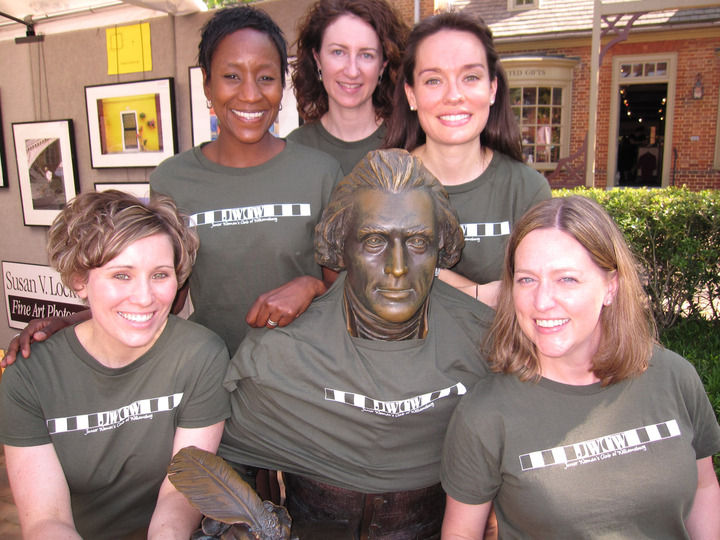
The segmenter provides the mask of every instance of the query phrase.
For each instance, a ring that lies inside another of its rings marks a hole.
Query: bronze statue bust
[[[318,263],[342,271],[336,283],[290,326],[250,332],[231,361],[224,385],[232,393],[233,416],[227,421],[219,455],[231,463],[284,471],[288,510],[294,521],[347,521],[357,538],[373,530],[373,537],[396,540],[439,538],[445,498],[439,483],[440,458],[445,430],[460,396],[488,372],[477,349],[494,314],[490,308],[434,278],[435,269],[449,267],[457,261],[464,242],[457,218],[441,185],[416,158],[401,150],[371,151],[337,187],[314,236]]]

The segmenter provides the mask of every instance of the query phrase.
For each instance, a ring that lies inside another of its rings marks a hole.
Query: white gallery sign
[[[4,294],[9,327],[19,329],[23,329],[30,320],[51,316],[65,316],[87,308],[74,292],[63,285],[59,274],[48,266],[2,261],[2,270]]]

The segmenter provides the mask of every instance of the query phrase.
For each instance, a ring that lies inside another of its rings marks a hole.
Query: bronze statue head
[[[338,186],[316,229],[315,243],[316,259],[320,264],[335,270],[347,269],[346,295],[357,301],[351,303],[353,308],[365,310],[371,318],[380,323],[403,324],[417,314],[427,299],[436,267],[445,268],[455,265],[465,242],[456,215],[442,186],[417,158],[402,150],[378,150],[368,154]]]

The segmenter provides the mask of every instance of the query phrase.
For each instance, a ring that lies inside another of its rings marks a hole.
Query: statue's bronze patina
[[[282,329],[251,333],[235,355],[225,385],[233,394],[233,417],[227,420],[220,455],[233,462],[285,471],[286,506],[294,521],[293,532],[302,540],[324,538],[317,530],[303,537],[299,527],[335,520],[345,525],[348,538],[380,538],[386,540],[427,540],[439,538],[445,495],[438,482],[442,436],[459,396],[486,373],[476,349],[492,314],[488,308],[434,279],[435,269],[451,267],[458,259],[465,240],[444,189],[418,159],[401,150],[372,151],[337,187],[315,231],[316,260],[322,265],[346,274],[294,324]],[[378,380],[375,391],[381,407],[427,400],[394,424],[405,413],[387,413],[337,397],[326,385],[357,382],[351,377],[325,377],[324,372],[365,368],[352,362],[361,354],[371,356],[364,361],[382,364],[399,359],[408,370],[433,371],[428,381],[416,378],[404,388],[397,380]],[[393,347],[361,345],[373,341],[403,341],[416,340],[418,353],[398,353]],[[426,447],[412,458],[414,467],[403,467],[403,454],[409,447]],[[281,373],[288,359],[279,352],[286,350],[299,365],[289,374]],[[262,371],[270,365],[285,383],[264,380]],[[343,350],[328,350],[323,341],[343,343]],[[267,519],[268,506],[255,505],[256,510]],[[324,330],[346,335],[330,341]],[[362,463],[355,460],[357,444],[366,447],[360,450]],[[359,439],[351,432],[355,427],[367,434]],[[255,523],[252,538],[274,538],[256,535],[261,528]],[[323,445],[326,436],[336,445],[332,450]],[[208,515],[218,516],[218,509],[201,509]],[[343,539],[337,529],[326,538]],[[316,373],[305,377],[303,366]],[[347,431],[332,432],[340,424]],[[338,367],[343,355],[346,368]],[[423,421],[432,426],[430,436]],[[398,466],[387,468],[386,460]],[[328,466],[329,456],[337,461]]]

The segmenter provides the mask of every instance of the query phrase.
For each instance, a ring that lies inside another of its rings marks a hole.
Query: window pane
[[[522,140],[523,144],[531,144],[535,142],[535,127],[528,127],[524,126],[522,129]]]
[[[555,105],[562,105],[562,89],[560,88],[553,88],[553,99],[552,104]]]
[[[631,66],[628,64],[622,64],[620,70],[620,77],[625,78],[629,76],[631,71]]]
[[[643,70],[643,64],[633,64],[633,70],[632,75],[633,77],[637,77],[642,76]]]
[[[559,145],[561,140],[561,128],[559,127],[553,127],[552,130],[551,138],[551,142],[556,145]]]
[[[510,88],[510,101],[511,105],[520,105],[521,103],[522,89],[520,88]]]
[[[663,76],[667,75],[667,63],[665,62],[658,62],[656,66],[656,70],[657,76]]]
[[[653,63],[646,63],[645,66],[645,71],[644,73],[646,77],[651,77],[655,75],[655,64]]]
[[[552,90],[549,88],[542,87],[538,89],[538,103],[543,105],[550,104],[551,98],[551,94]]]
[[[552,124],[560,124],[561,122],[561,107],[553,107],[552,110]]]
[[[539,107],[538,110],[538,123],[541,124],[550,124],[550,107]]]
[[[536,109],[533,107],[523,107],[523,115],[522,124],[536,124]]]
[[[523,88],[523,105],[535,105],[537,102],[536,96],[537,88]]]
[[[517,123],[520,124],[521,120],[521,116],[520,107],[512,107],[512,111],[513,115],[514,116]]]

